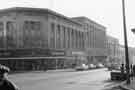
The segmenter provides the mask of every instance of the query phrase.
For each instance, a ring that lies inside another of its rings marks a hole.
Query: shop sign
[[[65,54],[65,52],[52,52],[51,55],[56,56],[64,56]]]
[[[72,52],[72,55],[84,55],[84,52]]]
[[[11,52],[0,52],[0,57],[7,57],[11,56]]]

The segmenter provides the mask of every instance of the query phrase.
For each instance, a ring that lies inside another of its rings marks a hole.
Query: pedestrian
[[[17,86],[12,82],[8,80],[8,76],[7,78],[8,72],[11,70],[9,68],[5,66],[0,64],[0,90],[18,90]]]
[[[135,65],[133,65],[133,76],[135,76]]]
[[[130,68],[130,76],[133,81],[133,65],[131,63]]]
[[[124,64],[121,64],[121,72],[123,75],[125,71]]]

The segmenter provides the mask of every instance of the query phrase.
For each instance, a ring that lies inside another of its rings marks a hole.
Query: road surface
[[[110,72],[105,69],[97,69],[95,70],[83,71],[79,71],[57,72],[33,72],[27,73],[15,74],[9,75],[9,79],[14,82],[18,87],[19,85],[20,90],[112,90],[110,89],[118,83],[110,81]],[[119,88],[118,90],[120,90]]]

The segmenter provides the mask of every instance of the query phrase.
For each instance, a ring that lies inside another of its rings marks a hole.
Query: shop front
[[[18,71],[23,70],[40,70],[61,69],[68,68],[72,66],[68,64],[70,60],[71,61],[72,61],[72,57],[68,57],[65,50],[57,50],[41,49],[15,49],[17,50],[14,49],[10,50],[1,50],[0,53],[0,63],[7,66],[11,68],[11,70],[15,71],[20,70]]]
[[[88,63],[87,56],[86,52],[80,51],[71,51],[72,57],[74,58],[73,62],[74,60],[73,65],[78,66],[83,64],[87,64]]]
[[[88,57],[87,55],[88,61],[88,63],[91,64],[98,64],[99,63],[106,64],[107,54],[107,50],[102,48],[89,48],[88,50],[87,48]]]

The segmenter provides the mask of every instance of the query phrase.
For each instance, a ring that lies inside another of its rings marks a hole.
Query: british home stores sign
[[[65,56],[65,54],[66,56],[65,51],[55,51],[55,50],[51,52],[51,56]]]
[[[42,50],[44,49],[40,50],[35,49],[37,50],[27,49],[24,49],[20,50],[0,50],[0,57],[6,57],[4,58],[9,57],[29,57],[33,56],[31,57],[44,56],[65,56],[65,54],[66,56],[65,51],[61,50],[48,50],[47,49],[45,50],[46,49]]]

